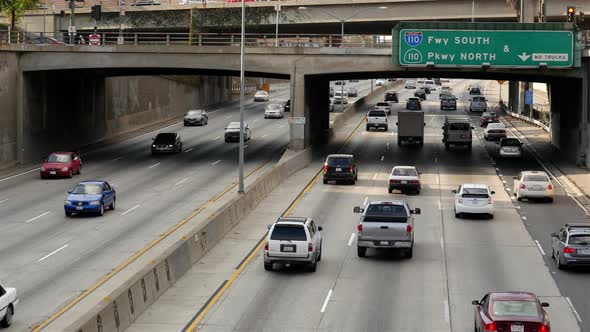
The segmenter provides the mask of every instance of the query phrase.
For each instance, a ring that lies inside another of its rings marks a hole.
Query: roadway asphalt
[[[0,180],[0,224],[2,228],[0,235],[0,278],[4,285],[18,288],[20,301],[11,331],[23,331],[33,324],[47,317],[201,205],[233,183],[237,177],[238,144],[223,142],[224,128],[230,121],[239,121],[239,109],[235,102],[210,113],[208,126],[200,127],[183,127],[181,122],[155,132],[175,131],[180,134],[184,143],[184,152],[177,155],[155,156],[150,155],[151,138],[156,132],[146,134],[84,154],[82,174],[70,179],[40,180],[38,171],[26,172],[17,176]],[[252,130],[252,140],[245,143],[245,170],[251,170],[268,161],[265,167],[270,167],[277,161],[288,142],[288,119],[263,119],[264,103],[246,102],[246,119]],[[106,179],[117,189],[117,206],[115,211],[106,211],[104,217],[85,216],[68,218],[63,213],[63,203],[67,191],[80,181],[88,179]],[[271,95],[271,102],[289,100],[289,84],[281,84]],[[360,97],[371,88],[367,81],[358,84]],[[259,171],[252,176],[264,173]]]
[[[532,232],[521,216],[529,207],[519,203],[520,209],[513,202],[489,155],[490,144],[475,136],[472,152],[459,149],[445,151],[440,135],[445,113],[465,114],[467,81],[452,81],[451,85],[462,101],[458,111],[439,111],[438,93],[434,92],[423,105],[426,113],[426,132],[424,148],[396,146],[395,127],[388,132],[366,132],[362,128],[343,150],[356,155],[359,166],[359,180],[355,186],[315,183],[298,204],[292,215],[312,217],[323,228],[323,254],[316,273],[312,273],[294,268],[270,272],[264,271],[260,254],[251,262],[207,314],[199,326],[200,331],[473,331],[473,308],[470,302],[493,290],[514,290],[533,291],[552,305],[548,310],[554,331],[580,331],[579,327],[567,302],[560,292],[545,259],[536,245],[535,238],[545,243],[555,227],[540,228],[540,233]],[[416,217],[416,241],[413,259],[406,259],[397,254],[368,251],[368,257],[360,259],[356,254],[355,237],[358,216],[351,211],[355,205],[361,205],[364,200],[405,199],[413,207],[420,207],[423,214]],[[452,190],[462,183],[486,183],[495,193],[495,219],[456,219],[454,215]],[[387,194],[387,177],[393,165],[415,165],[422,171],[423,191],[418,195]],[[558,198],[552,206],[530,205],[530,209],[547,208],[553,213],[537,212],[527,220],[538,225],[560,224],[573,213],[571,203],[558,188]],[[395,107],[391,122],[395,124],[395,115],[413,91],[400,90],[400,103]],[[516,169],[532,167],[526,160],[509,163]],[[580,293],[585,284],[580,281],[575,287]]]

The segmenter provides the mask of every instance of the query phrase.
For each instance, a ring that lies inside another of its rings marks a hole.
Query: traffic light
[[[576,11],[576,7],[574,6],[567,6],[566,14],[567,20],[567,22],[574,22],[575,13]]]
[[[93,5],[91,8],[91,17],[97,21],[101,19],[101,5]]]

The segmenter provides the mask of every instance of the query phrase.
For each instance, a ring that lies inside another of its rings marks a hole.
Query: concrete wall
[[[12,166],[16,163],[17,122],[17,108],[18,82],[19,72],[13,69],[18,67],[18,57],[16,53],[0,53],[0,145],[0,169]]]

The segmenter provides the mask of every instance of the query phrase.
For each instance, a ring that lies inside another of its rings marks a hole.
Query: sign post
[[[424,67],[428,66],[445,67],[496,67],[519,68],[571,68],[574,63],[574,32],[561,30],[557,31],[541,30],[537,31],[519,30],[444,30],[422,29],[400,29],[399,34],[399,65],[404,66]]]

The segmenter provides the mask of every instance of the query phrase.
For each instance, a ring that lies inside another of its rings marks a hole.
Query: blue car
[[[65,215],[68,216],[79,213],[93,213],[102,216],[106,208],[113,210],[115,209],[116,199],[116,191],[107,181],[83,181],[78,184],[68,195],[64,204]]]

